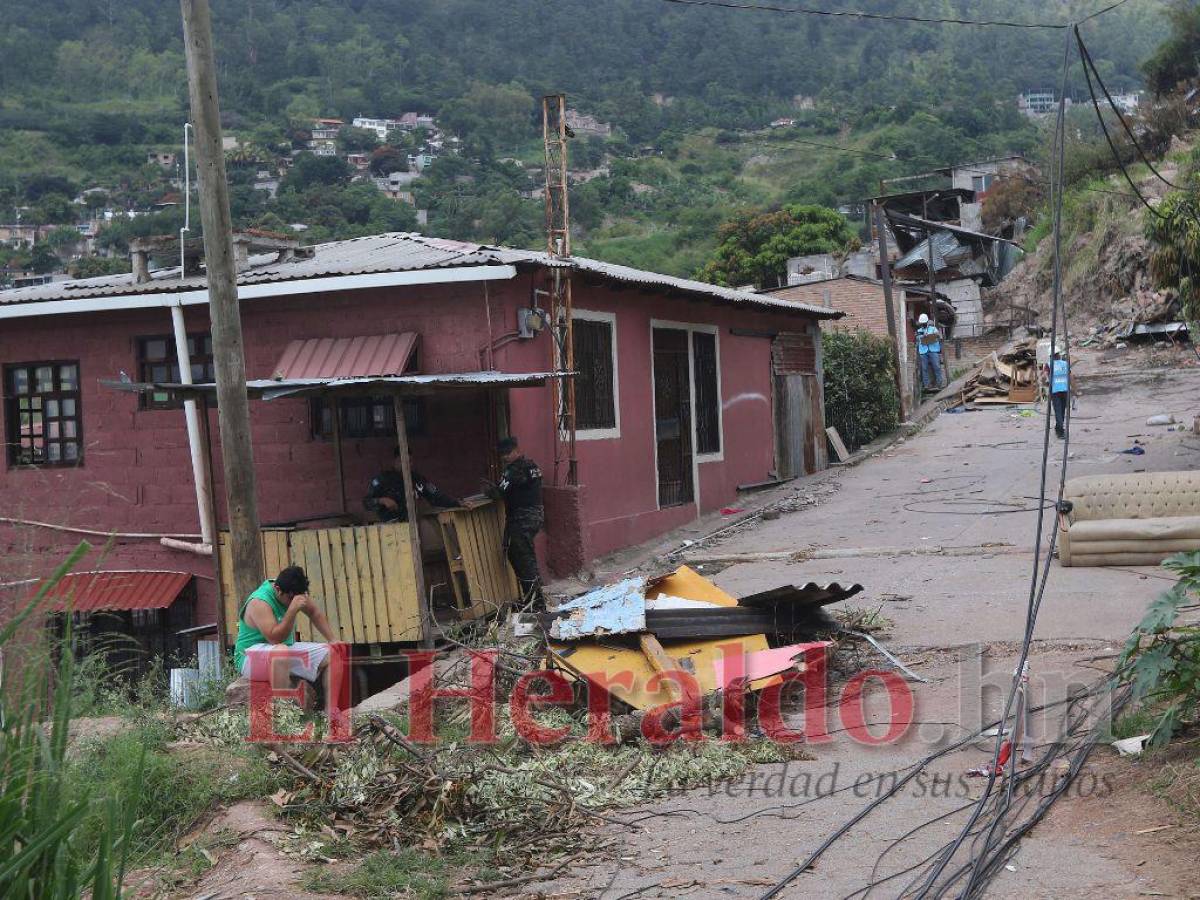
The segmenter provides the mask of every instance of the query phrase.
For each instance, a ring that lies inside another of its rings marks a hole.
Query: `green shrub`
[[[823,348],[826,425],[836,427],[847,447],[856,448],[897,427],[900,413],[891,349],[888,342],[862,331],[850,333],[827,333],[822,336]]]
[[[1117,675],[1120,680],[1132,686],[1132,701],[1141,712],[1149,714],[1149,748],[1163,747],[1183,726],[1195,723],[1200,702],[1200,625],[1179,623],[1180,614],[1194,608],[1200,596],[1200,553],[1177,554],[1162,564],[1179,576],[1178,582],[1149,605],[1142,619],[1128,640],[1118,664]]]

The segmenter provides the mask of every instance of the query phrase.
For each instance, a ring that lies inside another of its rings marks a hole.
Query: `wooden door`
[[[772,363],[776,441],[777,475],[782,478],[797,477],[824,469],[827,464],[826,437],[824,431],[823,393],[816,342],[811,334],[792,332],[778,335],[772,345]]]
[[[659,507],[683,505],[694,502],[695,494],[692,437],[691,382],[690,377],[688,332],[680,329],[654,328],[653,334],[654,403]]]

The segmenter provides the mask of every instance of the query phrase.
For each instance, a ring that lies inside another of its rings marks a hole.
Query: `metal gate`
[[[691,388],[689,365],[688,332],[680,329],[653,328],[653,342],[654,406],[659,506],[664,507],[688,504],[695,500],[692,434]]]

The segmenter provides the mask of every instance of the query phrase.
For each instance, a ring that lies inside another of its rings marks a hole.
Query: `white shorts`
[[[290,646],[282,645],[261,644],[246,649],[241,674],[245,677],[251,677],[254,660],[275,652],[282,656],[286,653],[291,653],[287,656],[290,666],[290,674],[311,682],[317,681],[320,667],[328,657],[330,649],[328,643],[304,642],[298,641]],[[270,680],[271,663],[258,662],[258,666],[264,666],[260,671],[267,677],[263,680]]]

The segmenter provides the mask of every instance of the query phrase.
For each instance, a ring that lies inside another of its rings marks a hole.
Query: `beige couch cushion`
[[[1071,515],[1072,523],[1100,519],[1147,519],[1182,516],[1200,516],[1200,472],[1181,472],[1086,476],[1072,479],[1065,484],[1064,497],[1075,506]]]
[[[1193,543],[1200,541],[1200,515],[1157,518],[1117,518],[1082,521],[1073,521],[1070,528],[1073,544],[1101,542],[1150,541],[1156,542],[1189,541]]]

